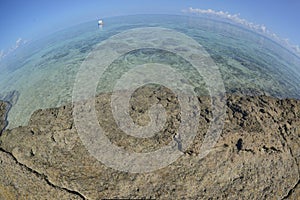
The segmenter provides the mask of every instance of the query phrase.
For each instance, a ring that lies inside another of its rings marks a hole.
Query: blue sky
[[[263,24],[270,30],[282,38],[289,38],[292,44],[300,44],[300,0],[201,0],[93,0],[89,1],[79,0],[0,0],[0,50],[7,50],[13,47],[18,39],[31,40],[44,34],[83,22],[97,19],[98,18],[123,15],[149,13],[182,14],[180,10],[187,9],[190,7],[204,9],[212,9],[218,11],[226,11],[232,14],[240,14],[240,17],[256,24]]]

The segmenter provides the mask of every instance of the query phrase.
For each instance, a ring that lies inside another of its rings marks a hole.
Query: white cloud
[[[244,19],[240,17],[240,14],[231,14],[227,12],[223,11],[217,11],[210,9],[206,10],[194,8],[190,7],[186,12],[198,14],[204,14],[217,16],[222,18],[227,19],[239,24],[246,26],[251,29],[253,29],[260,32],[265,33],[267,32],[267,28],[263,25],[261,25],[255,24]]]
[[[296,52],[300,54],[300,49],[299,45],[295,45],[291,47],[296,51]]]
[[[5,51],[6,50],[1,50],[0,53],[0,60],[1,60],[8,55],[13,52],[18,48],[23,45],[27,43],[27,40],[23,40],[22,38],[18,38],[15,43],[15,45],[10,48],[9,49]]]
[[[14,51],[22,45],[27,43],[27,41],[22,39],[23,38],[18,38],[15,43],[15,45],[8,50],[8,53],[10,53]]]
[[[292,45],[289,40],[290,39],[282,39],[279,37],[274,33],[273,34],[270,30],[269,31],[265,25],[256,24],[248,21],[247,20],[240,17],[240,14],[231,14],[225,11],[217,11],[210,9],[205,10],[203,9],[194,8],[190,7],[188,10],[183,10],[183,12],[188,13],[198,14],[211,15],[219,17],[236,23],[244,26],[248,28],[266,36],[283,45],[294,52],[295,52],[300,55],[300,50],[298,45]]]

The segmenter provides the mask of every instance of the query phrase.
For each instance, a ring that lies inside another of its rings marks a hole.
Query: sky
[[[271,31],[283,39],[289,39],[291,44],[300,45],[300,9],[300,0],[198,0],[0,0],[0,55],[11,52],[20,45],[43,35],[84,22],[107,17],[135,14],[185,14],[181,11],[191,8],[204,10],[211,9],[220,12],[227,12],[233,15],[236,14],[243,19],[253,23],[266,26]]]

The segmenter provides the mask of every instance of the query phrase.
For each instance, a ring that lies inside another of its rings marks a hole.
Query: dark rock
[[[0,100],[0,135],[1,135],[3,131],[4,131],[8,124],[7,118],[7,114],[10,106],[9,105],[8,103]]]
[[[243,146],[243,141],[240,137],[240,140],[239,138],[236,144],[237,149],[238,151],[242,150]]]
[[[3,95],[0,94],[0,135],[1,135],[8,125],[8,114],[12,106],[16,104],[18,100],[19,96],[19,92],[14,90],[14,91],[9,92]]]

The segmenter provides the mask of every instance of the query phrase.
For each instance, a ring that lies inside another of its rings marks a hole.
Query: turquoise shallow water
[[[299,58],[267,38],[235,25],[209,19],[197,17],[160,15],[139,15],[104,19],[106,25],[100,30],[95,21],[82,24],[56,33],[31,43],[16,52],[8,58],[0,62],[0,94],[4,95],[11,91],[18,91],[20,95],[17,102],[13,105],[8,116],[9,128],[25,125],[34,111],[41,108],[57,107],[72,100],[72,94],[73,86],[77,72],[81,64],[97,44],[116,34],[133,28],[144,27],[160,27],[169,28],[185,34],[195,40],[204,47],[218,66],[222,76],[227,93],[232,93],[258,95],[264,94],[280,98],[300,98],[300,63]],[[191,64],[178,55],[162,50],[144,48],[127,53],[115,60],[100,79],[97,92],[104,92],[111,91],[116,81],[127,71],[137,65],[152,62],[167,64],[171,66],[188,78],[199,95],[207,94],[201,74],[197,73]]]

